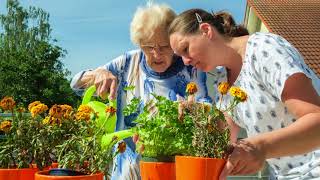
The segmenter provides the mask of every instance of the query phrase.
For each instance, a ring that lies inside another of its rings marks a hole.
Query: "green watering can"
[[[110,113],[106,113],[105,111],[107,107],[107,105],[101,102],[97,101],[91,101],[91,97],[93,96],[96,91],[96,87],[93,85],[88,88],[85,92],[83,97],[82,104],[90,106],[97,114],[98,112],[98,117],[96,120],[96,124],[97,128],[102,130],[105,134],[102,134],[101,140],[101,144],[102,148],[107,148],[113,140],[115,136],[117,137],[117,141],[130,137],[134,134],[132,130],[131,129],[119,131],[115,132],[116,123],[117,119],[116,114],[115,112],[112,116]],[[116,100],[109,100],[109,106],[110,106],[116,109],[117,107]]]

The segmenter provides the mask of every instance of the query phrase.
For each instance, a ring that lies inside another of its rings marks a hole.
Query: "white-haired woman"
[[[153,4],[153,5],[138,8],[133,18],[130,31],[132,41],[140,47],[140,49],[127,52],[108,63],[94,70],[83,71],[74,76],[71,85],[74,90],[80,94],[88,86],[95,84],[97,88],[97,94],[104,98],[106,94],[110,93],[111,98],[117,96],[117,120],[116,131],[130,128],[136,125],[132,122],[139,113],[126,117],[123,116],[122,109],[134,96],[139,97],[143,100],[141,106],[152,97],[151,93],[155,93],[176,101],[178,96],[184,97],[187,83],[193,81],[198,85],[199,89],[196,99],[201,102],[212,102],[212,95],[208,94],[207,86],[208,82],[206,73],[197,70],[191,66],[185,66],[182,61],[181,57],[175,55],[169,44],[169,39],[167,31],[168,27],[176,15],[168,6]],[[139,157],[135,152],[135,145],[130,138],[125,140],[128,145],[126,151],[115,158],[115,165],[112,172],[112,179],[140,179],[139,172]],[[135,86],[133,93],[127,93],[123,88],[131,85]],[[215,77],[209,79],[218,83],[219,74],[225,74],[217,72]]]

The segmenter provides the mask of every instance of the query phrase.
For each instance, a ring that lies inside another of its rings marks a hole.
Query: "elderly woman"
[[[141,49],[130,51],[116,58],[105,65],[93,70],[83,71],[75,75],[71,83],[72,88],[80,94],[87,86],[95,84],[97,88],[97,94],[104,98],[108,92],[112,99],[117,93],[117,120],[116,131],[130,128],[134,126],[133,120],[135,116],[124,117],[122,113],[123,108],[134,96],[139,97],[143,100],[141,107],[152,97],[151,92],[166,97],[174,101],[179,97],[184,97],[187,84],[192,81],[198,85],[199,91],[195,100],[202,102],[211,102],[212,100],[208,93],[207,84],[208,83],[206,73],[197,70],[191,66],[185,66],[182,61],[181,57],[175,55],[170,46],[167,31],[168,26],[172,22],[176,15],[167,5],[154,5],[138,8],[131,23],[131,38],[134,43],[138,45]],[[125,152],[119,155],[115,158],[115,164],[112,174],[112,179],[140,179],[138,162],[139,157],[135,152],[135,146],[131,139],[125,139],[128,146]],[[134,85],[135,87],[134,92],[125,92],[124,87]],[[218,75],[224,73],[214,72],[216,76],[210,80],[218,82]]]

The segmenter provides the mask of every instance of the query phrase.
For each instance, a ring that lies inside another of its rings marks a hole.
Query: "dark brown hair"
[[[168,31],[170,35],[176,32],[182,33],[185,34],[193,34],[198,32],[199,30],[199,24],[200,24],[197,18],[197,15],[201,17],[202,23],[208,23],[214,27],[221,35],[228,37],[237,37],[241,36],[248,35],[248,32],[246,28],[245,28],[241,25],[237,25],[234,20],[230,13],[222,11],[215,13],[209,13],[201,9],[192,9],[185,11],[177,16],[171,24]]]

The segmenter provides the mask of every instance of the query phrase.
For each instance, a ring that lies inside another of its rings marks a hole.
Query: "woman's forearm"
[[[247,138],[248,141],[258,146],[258,148],[262,150],[265,154],[267,159],[279,157],[284,156],[288,156],[306,153],[320,147],[320,113],[310,113],[305,115],[300,118],[294,123],[288,127],[277,130],[270,132],[258,135],[254,137]]]

